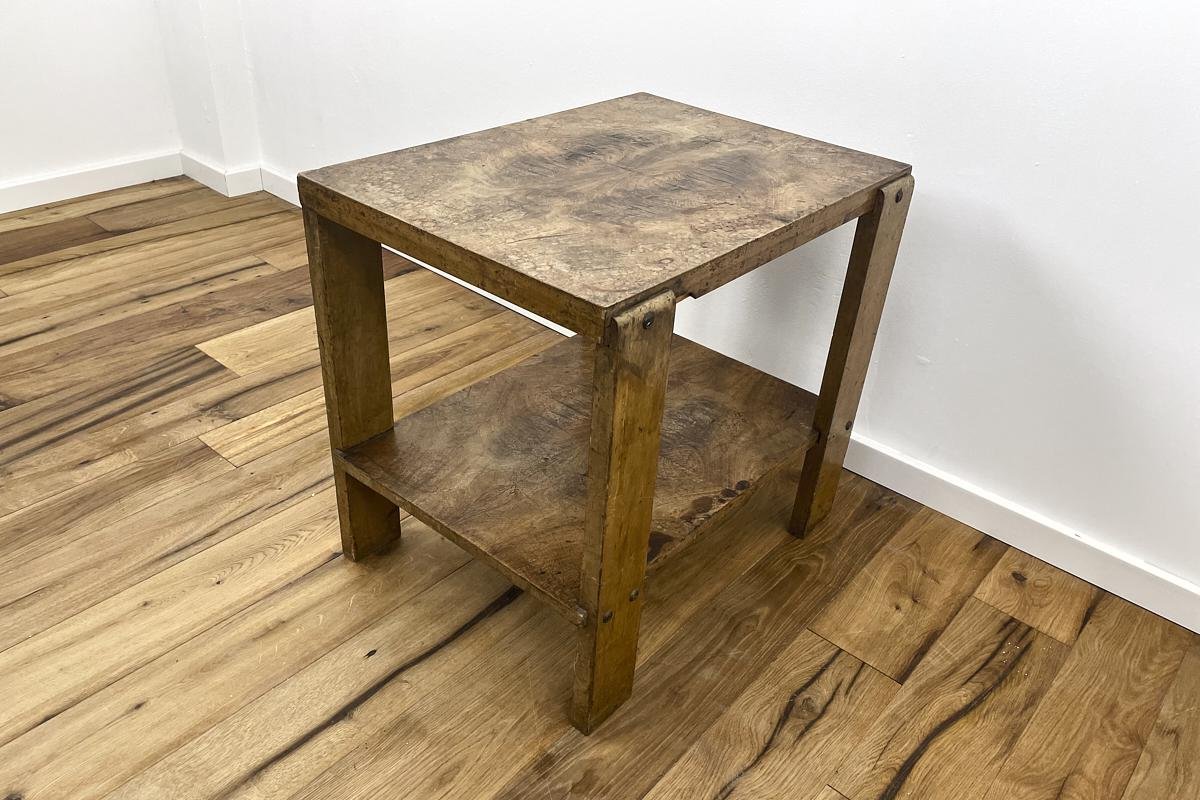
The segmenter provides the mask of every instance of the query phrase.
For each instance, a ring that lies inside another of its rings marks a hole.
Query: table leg
[[[673,293],[667,291],[614,317],[596,347],[580,601],[587,618],[580,631],[571,719],[584,734],[593,730],[631,695],[659,450],[659,441],[675,303]]]
[[[832,505],[850,437],[913,190],[913,178],[907,176],[880,189],[873,209],[861,217],[858,222],[815,413],[814,426],[821,438],[806,454],[790,525],[793,534],[802,535],[825,517]]]
[[[304,219],[331,447],[335,450],[348,448],[392,428],[393,417],[381,250],[381,244],[305,209]],[[386,549],[400,536],[399,512],[396,506],[346,473],[335,458],[334,475],[344,554],[353,561]]]

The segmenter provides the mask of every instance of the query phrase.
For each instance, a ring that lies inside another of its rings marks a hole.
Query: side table
[[[833,500],[913,188],[909,166],[649,95],[637,94],[471,134],[303,173],[299,175],[344,552],[354,561],[389,547],[400,535],[398,506],[502,572],[507,578],[564,615],[579,631],[571,720],[586,734],[631,695],[645,576],[774,473],[804,458],[790,529],[800,536],[827,513]],[[398,421],[393,419],[380,242],[581,334]],[[674,309],[680,298],[697,297],[856,217],[857,226],[820,392],[816,396],[672,334]]]

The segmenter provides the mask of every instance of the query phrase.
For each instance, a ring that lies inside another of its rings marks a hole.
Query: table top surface
[[[306,172],[299,179],[304,206],[557,321],[582,330],[581,316],[603,320],[623,308],[669,288],[681,295],[699,295],[870,209],[878,188],[910,172],[907,165],[642,93],[466,135]]]

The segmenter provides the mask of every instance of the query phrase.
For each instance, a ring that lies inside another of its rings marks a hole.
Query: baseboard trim
[[[856,432],[852,437],[846,461],[846,468],[964,523],[1187,628],[1200,633],[1200,590],[1199,586],[1002,497]],[[263,168],[263,189],[295,205],[300,205],[295,180]],[[419,261],[428,269],[560,333],[572,332]]]
[[[210,164],[184,151],[180,156],[183,174],[227,196],[235,196],[264,189],[260,166],[255,165],[242,167],[230,170],[225,170]]]
[[[294,175],[290,178],[266,166],[261,166],[260,170],[262,189],[296,206],[300,205],[296,180]]]
[[[0,183],[0,213],[24,209],[94,193],[177,176],[183,173],[180,152],[173,151],[134,158],[81,166],[73,169]]]
[[[847,468],[1081,578],[1191,630],[1200,633],[1200,586],[1041,514],[879,442],[854,433],[846,459]]]

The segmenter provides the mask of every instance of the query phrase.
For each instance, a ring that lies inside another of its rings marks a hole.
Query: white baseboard
[[[1192,583],[980,487],[855,432],[845,461],[848,469],[960,521],[1187,628],[1200,633],[1200,587]],[[295,180],[263,168],[264,189],[298,206]],[[564,333],[571,332],[448,275],[450,279],[498,302],[537,322]],[[439,274],[446,274],[428,265],[423,265]]]
[[[234,196],[260,190],[264,187],[259,165],[247,166],[229,170],[214,166],[190,154],[185,152],[180,154],[183,174],[227,196]]]
[[[262,189],[296,206],[300,205],[295,175],[288,177],[267,166],[260,166]]]
[[[24,209],[94,193],[176,176],[182,174],[181,158],[179,152],[168,152],[122,160],[82,166],[68,170],[0,183],[0,213]]]
[[[1200,632],[1200,586],[1025,507],[857,433],[852,438],[846,461],[847,468],[1098,586],[1196,632]]]

